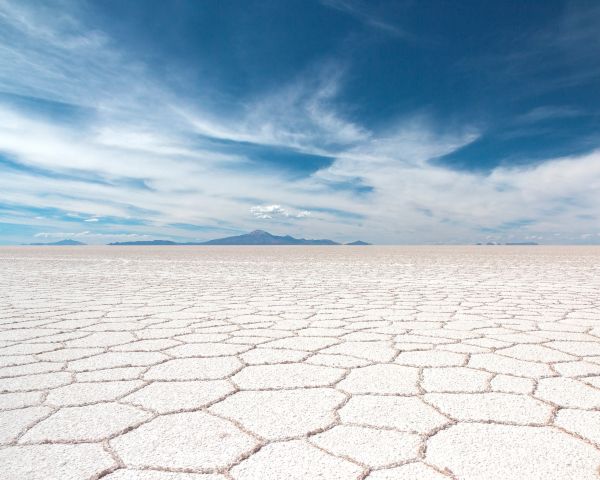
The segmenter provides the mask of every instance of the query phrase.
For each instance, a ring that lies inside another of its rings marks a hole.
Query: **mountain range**
[[[295,238],[289,235],[281,236],[273,235],[268,232],[261,230],[255,230],[255,231],[245,234],[217,239],[204,242],[192,242],[180,243],[168,240],[137,241],[119,242],[109,243],[109,245],[118,246],[124,246],[165,245],[340,245],[340,243],[326,239],[311,239]],[[369,245],[367,242],[357,241],[346,245]]]
[[[47,243],[31,243],[28,245],[35,246],[75,246],[86,245],[85,243],[70,239],[65,239],[59,241]]]

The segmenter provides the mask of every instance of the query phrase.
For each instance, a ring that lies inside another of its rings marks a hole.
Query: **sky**
[[[536,242],[546,244],[600,244],[600,3],[596,1],[515,1],[263,0],[152,0],[52,1],[0,0],[0,244],[47,242],[70,238],[93,244],[127,240],[169,239],[177,241],[201,241],[260,229],[282,235],[384,244],[469,244],[479,242]]]

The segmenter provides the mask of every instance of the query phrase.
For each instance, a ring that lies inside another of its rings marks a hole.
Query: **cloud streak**
[[[334,9],[352,16],[372,28],[393,36],[405,38],[412,38],[407,32],[398,26],[388,22],[368,10],[368,5],[364,4],[358,0],[320,0],[324,6]]]

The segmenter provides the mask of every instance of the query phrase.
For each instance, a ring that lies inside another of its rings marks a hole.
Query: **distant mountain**
[[[262,230],[256,230],[251,233],[217,239],[204,242],[193,242],[181,243],[165,240],[142,241],[120,242],[111,243],[108,245],[120,246],[139,245],[137,246],[148,245],[339,245],[339,243],[326,239],[298,239],[288,235],[284,236],[276,236]]]
[[[252,233],[218,239],[202,243],[204,245],[339,245],[339,243],[325,239],[316,240],[308,239],[298,239],[288,235],[284,236],[276,236],[262,230],[255,230]]]
[[[359,240],[349,243],[344,244],[346,245],[351,246],[365,246],[370,245],[372,244]]]
[[[502,244],[504,245],[511,246],[530,246],[539,245],[538,243],[534,242],[510,242]],[[488,242],[484,244],[482,243],[478,243],[475,245],[489,245],[487,246],[493,245],[503,245],[501,244],[502,243],[492,242]]]
[[[31,243],[28,245],[35,246],[77,246],[86,245],[85,243],[77,241],[70,239],[66,239],[55,242],[45,243]]]
[[[184,245],[173,241],[165,240],[152,240],[150,241],[138,241],[116,242],[110,243],[107,245],[118,246],[149,246],[172,245]]]

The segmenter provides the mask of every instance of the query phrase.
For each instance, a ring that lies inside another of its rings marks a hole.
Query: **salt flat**
[[[209,480],[228,479],[585,479],[600,478],[600,247],[461,247],[7,247],[0,249],[0,459],[3,479]]]

